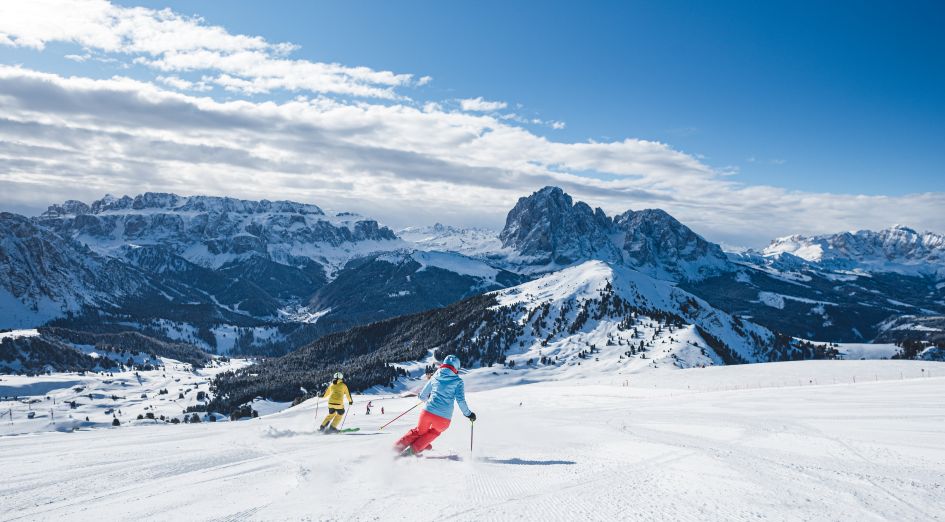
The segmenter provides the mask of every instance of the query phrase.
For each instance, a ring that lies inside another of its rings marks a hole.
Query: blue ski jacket
[[[424,409],[433,414],[447,419],[451,418],[454,408],[453,404],[455,400],[464,415],[469,416],[471,412],[465,400],[464,383],[455,371],[448,367],[441,367],[424,386],[419,395],[420,399],[426,401]]]

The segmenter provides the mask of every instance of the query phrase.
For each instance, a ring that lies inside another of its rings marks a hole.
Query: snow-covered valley
[[[0,437],[0,499],[0,520],[98,519],[197,520],[615,520],[942,520],[945,509],[945,362],[887,361],[811,361],[632,372],[561,375],[559,380],[516,385],[516,369],[501,373],[482,368],[466,374],[469,405],[479,415],[470,452],[471,424],[458,414],[427,458],[394,460],[390,444],[416,421],[416,409],[382,431],[377,428],[416,403],[416,399],[385,394],[357,395],[345,424],[362,431],[327,437],[316,432],[316,417],[326,410],[314,401],[252,420],[181,425],[138,425]],[[365,416],[366,401],[373,400],[373,415]]]
[[[245,359],[216,360],[204,368],[194,370],[192,365],[165,358],[159,358],[156,369],[144,371],[127,370],[119,371],[53,373],[39,376],[11,375],[0,375],[0,435],[12,435],[47,431],[70,432],[74,430],[109,427],[117,420],[119,426],[185,422],[183,417],[191,418],[193,412],[183,413],[187,408],[207,404],[211,380],[217,374],[246,367],[251,363]],[[201,412],[197,415],[204,421],[210,420],[206,413]],[[213,420],[226,418],[216,413]]]

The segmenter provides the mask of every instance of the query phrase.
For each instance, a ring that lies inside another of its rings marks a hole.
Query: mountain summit
[[[521,198],[507,216],[505,227],[499,236],[503,247],[514,251],[537,272],[551,270],[592,259],[626,265],[661,279],[677,281],[684,280],[697,280],[731,269],[729,262],[719,246],[704,239],[664,211],[659,209],[629,210],[611,219],[601,208],[593,209],[584,202],[573,202],[572,198],[558,187],[546,187],[529,196]]]
[[[865,230],[807,237],[796,235],[776,239],[762,252],[766,256],[775,257],[790,254],[826,269],[839,270],[852,270],[857,269],[867,272],[887,272],[911,275],[934,275],[945,276],[945,236],[930,232],[920,233],[908,227],[898,225],[879,231]]]

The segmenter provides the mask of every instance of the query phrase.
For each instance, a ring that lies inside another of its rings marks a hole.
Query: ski
[[[421,458],[431,460],[438,460],[459,461],[463,461],[463,458],[458,455],[452,454],[447,455],[421,455]]]
[[[350,428],[340,429],[326,434],[338,434],[351,433],[356,432],[360,430],[360,428],[356,427],[352,428]]]

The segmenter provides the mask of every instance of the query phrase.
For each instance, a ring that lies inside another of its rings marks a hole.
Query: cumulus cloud
[[[290,43],[270,43],[262,37],[232,34],[222,27],[209,25],[199,18],[179,15],[168,9],[159,10],[137,7],[131,8],[113,5],[104,0],[35,0],[21,3],[0,2],[0,44],[38,49],[54,42],[70,43],[89,50],[133,56],[134,62],[167,73],[212,70],[220,73],[211,80],[226,88],[255,94],[280,89],[390,99],[398,97],[395,88],[412,84],[412,75],[296,59],[286,57],[297,48]],[[428,76],[416,83],[424,84],[430,81]]]
[[[207,91],[212,90],[212,86],[207,84],[207,82],[203,80],[197,82],[193,82],[179,77],[175,75],[167,76],[160,75],[156,77],[157,81],[173,88],[180,90],[188,90],[204,92]]]
[[[462,110],[474,112],[492,112],[507,108],[507,103],[499,101],[490,101],[486,100],[481,97],[475,97],[477,98],[461,99],[459,100]]]
[[[32,12],[40,2],[30,2],[11,24],[9,6],[0,3],[0,43],[37,48],[61,40],[100,52],[129,55],[154,71],[153,79],[69,77],[22,67],[0,66],[0,179],[5,209],[41,209],[55,201],[76,198],[90,200],[108,192],[134,194],[147,190],[305,201],[336,209],[359,211],[396,226],[438,221],[497,226],[517,198],[545,185],[559,185],[576,197],[613,213],[649,207],[662,207],[711,239],[756,247],[771,238],[796,232],[817,233],[903,223],[919,228],[945,230],[945,193],[928,193],[892,197],[802,192],[738,183],[738,176],[664,143],[638,139],[606,141],[555,141],[526,128],[533,121],[496,113],[507,105],[478,97],[460,101],[462,111],[455,110],[455,101],[413,101],[397,90],[430,80],[363,68],[288,59],[292,44],[272,44],[259,37],[239,35],[169,11],[118,7],[98,1],[61,9],[77,22],[48,21]],[[225,88],[234,93],[263,93],[278,89],[309,93],[282,101],[219,95]],[[540,121],[555,129],[558,121]]]

